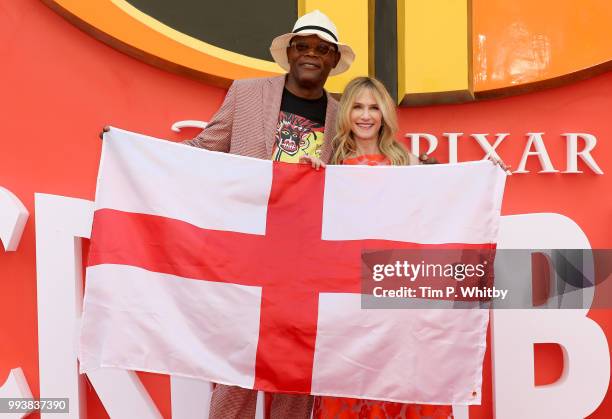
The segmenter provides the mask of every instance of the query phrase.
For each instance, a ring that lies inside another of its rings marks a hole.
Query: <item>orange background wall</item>
[[[591,67],[607,63],[607,69],[612,68],[612,25],[612,8],[608,0],[538,0],[472,0],[473,11],[472,30],[474,90],[478,92],[496,89],[517,87],[522,84],[537,83],[582,71],[592,72]]]

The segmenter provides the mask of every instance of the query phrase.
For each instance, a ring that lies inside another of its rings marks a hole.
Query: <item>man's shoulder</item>
[[[339,106],[339,102],[334,95],[328,92],[326,92],[327,94],[328,101],[332,107],[338,107]]]
[[[284,84],[285,75],[278,75],[280,76],[258,78],[238,79],[233,82],[233,88],[243,90],[246,89],[253,89],[268,85]]]
[[[328,112],[332,112],[335,114],[337,111],[339,106],[339,102],[335,97],[334,95],[326,91],[328,101],[327,110]]]

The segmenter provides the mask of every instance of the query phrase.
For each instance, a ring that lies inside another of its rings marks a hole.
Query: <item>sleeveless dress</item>
[[[359,399],[326,396],[324,397],[315,397],[313,409],[313,419],[453,419],[452,406],[446,406],[411,404]],[[342,164],[349,165],[368,165],[372,166],[383,165],[389,165],[390,161],[384,156],[379,154],[369,154],[343,160]]]

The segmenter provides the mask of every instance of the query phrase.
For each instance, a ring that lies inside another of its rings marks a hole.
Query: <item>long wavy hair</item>
[[[398,126],[395,104],[383,84],[375,78],[367,77],[359,77],[352,80],[346,87],[340,101],[338,115],[336,123],[336,135],[332,142],[334,152],[330,164],[341,164],[346,159],[355,155],[357,151],[356,144],[351,128],[350,114],[357,97],[365,89],[369,89],[376,101],[382,114],[382,121],[378,139],[378,147],[381,153],[394,165],[410,165],[410,159],[407,151],[404,146],[397,141],[396,137]]]

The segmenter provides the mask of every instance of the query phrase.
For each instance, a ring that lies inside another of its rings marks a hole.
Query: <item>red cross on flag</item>
[[[86,285],[80,349],[81,371],[110,367],[172,374],[262,390],[439,404],[479,404],[488,315],[483,309],[361,309],[361,254],[364,249],[406,249],[454,246],[495,249],[505,174],[489,162],[410,167],[331,166],[318,172],[305,165],[292,165],[202,150],[115,129],[105,135],[98,181]]]

